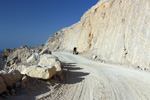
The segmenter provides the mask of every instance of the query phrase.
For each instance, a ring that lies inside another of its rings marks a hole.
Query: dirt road
[[[44,99],[51,100],[150,100],[150,73],[146,72],[118,67],[117,67],[110,65],[103,64],[86,59],[77,55],[73,55],[69,53],[59,52],[53,54],[57,56],[61,59],[61,60],[65,62],[71,72],[68,79],[64,85],[63,85],[58,89],[52,92],[50,98],[49,96]]]

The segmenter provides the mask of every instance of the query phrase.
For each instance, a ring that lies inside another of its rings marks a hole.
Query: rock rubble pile
[[[52,52],[46,49],[43,50],[38,48],[29,48],[25,47],[27,48],[19,48],[12,52],[7,54],[6,62],[3,70],[0,71],[0,96],[4,97],[6,98],[11,96],[9,95],[15,95],[16,91],[15,88],[18,87],[25,87],[25,83],[28,81],[27,77],[29,77],[42,80],[49,80],[53,77],[56,77],[61,80],[63,76],[62,75],[62,68],[61,61],[56,56],[52,55]]]

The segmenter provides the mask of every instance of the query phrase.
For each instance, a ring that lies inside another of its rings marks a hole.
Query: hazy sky
[[[44,44],[51,34],[53,34],[59,30],[65,27],[67,27],[79,21],[81,17],[84,13],[86,11],[89,9],[99,1],[97,0],[0,0],[0,50],[3,49],[10,48],[14,48],[26,45],[31,46],[37,46],[43,44]]]

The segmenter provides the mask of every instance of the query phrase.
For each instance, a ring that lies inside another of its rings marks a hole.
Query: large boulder
[[[57,74],[58,73],[62,71],[61,66],[61,64],[58,58],[59,57],[53,56],[55,55],[44,54],[40,56],[40,63],[39,61],[38,65],[43,66],[55,66]]]
[[[7,90],[6,85],[4,82],[3,78],[0,76],[0,94],[6,91]]]
[[[1,77],[2,77],[7,87],[11,88],[12,87],[13,87],[16,82],[20,81],[22,77],[21,73],[17,70],[12,70],[11,72],[3,74]]]
[[[32,66],[24,70],[22,73],[27,75],[31,77],[42,79],[46,79],[46,80],[51,78],[52,76],[56,74],[56,68],[53,66],[41,67],[43,66],[38,66],[34,65],[36,66]]]

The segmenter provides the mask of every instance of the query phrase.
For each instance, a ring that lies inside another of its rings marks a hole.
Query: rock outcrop
[[[50,36],[50,37],[46,43],[44,48],[48,48],[51,50],[64,50],[69,51],[76,47],[78,48],[79,52],[84,54],[92,58],[93,55],[96,55],[98,59],[104,62],[109,63],[126,65],[139,66],[143,68],[150,68],[150,62],[149,64],[150,54],[150,19],[150,15],[149,11],[150,7],[150,1],[148,0],[100,0],[97,4],[90,9],[84,14],[79,22],[69,27],[63,29],[55,33],[55,35]]]

